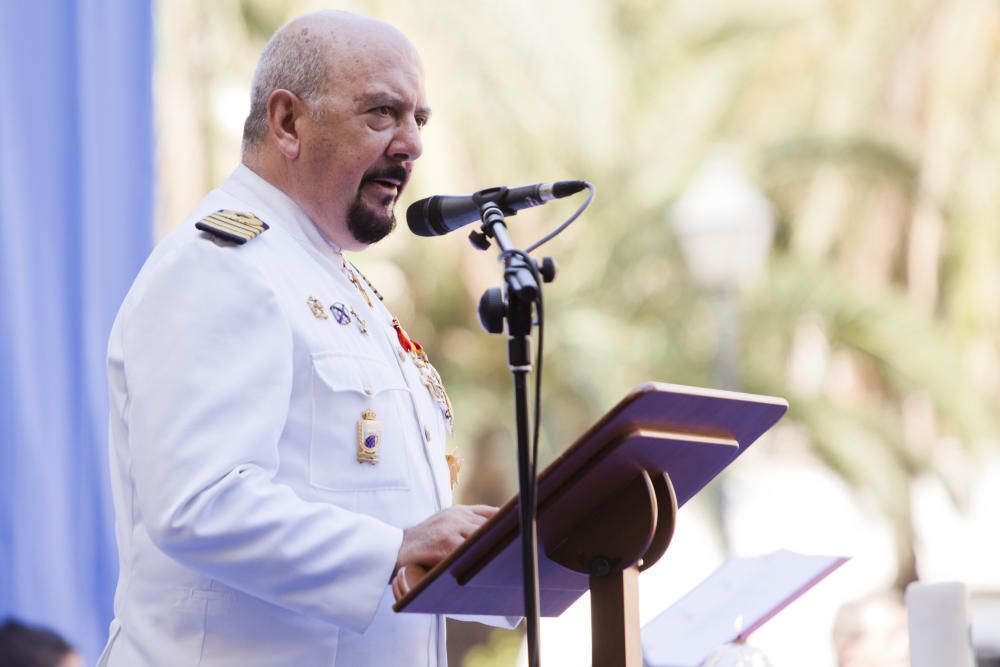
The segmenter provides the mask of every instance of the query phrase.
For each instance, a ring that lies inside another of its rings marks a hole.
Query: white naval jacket
[[[109,641],[99,664],[113,667],[160,666],[424,666],[445,664],[444,623],[439,616],[393,613],[389,582],[404,528],[415,524],[451,503],[443,412],[423,384],[411,357],[400,349],[389,313],[368,287],[372,307],[342,269],[342,258],[324,241],[295,202],[242,165],[153,251],[122,305],[112,331],[108,354],[111,470],[120,571]],[[194,228],[195,221],[221,209],[252,212],[271,228],[242,246],[220,242]],[[382,429],[378,463],[358,463],[358,422],[369,408]],[[351,321],[338,324],[332,305],[342,303]],[[310,297],[322,304],[326,319],[314,314]]]

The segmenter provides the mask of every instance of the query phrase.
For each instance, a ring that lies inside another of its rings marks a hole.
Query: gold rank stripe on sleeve
[[[227,210],[220,210],[205,217],[194,225],[197,229],[240,245],[255,238],[270,227],[251,213],[239,212]]]

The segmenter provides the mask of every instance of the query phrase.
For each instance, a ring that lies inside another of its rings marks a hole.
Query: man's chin
[[[368,245],[378,242],[384,238],[395,229],[396,221],[394,209],[395,197],[391,195],[384,206],[372,206],[364,202],[359,198],[352,203],[347,213],[347,226],[353,237],[360,243]]]

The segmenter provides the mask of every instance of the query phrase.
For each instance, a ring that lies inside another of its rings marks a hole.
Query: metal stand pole
[[[522,256],[508,254],[516,250],[505,226],[503,213],[495,203],[487,202],[480,207],[484,234],[495,240],[505,259],[506,305],[500,299],[494,300],[494,307],[502,311],[507,324],[509,366],[514,380],[519,486],[519,500],[522,553],[522,566],[528,653],[528,667],[540,667],[539,648],[539,626],[540,616],[537,545],[534,453],[529,432],[529,401],[527,380],[532,368],[531,341],[530,335],[533,324],[532,311],[540,290],[535,274],[528,266]],[[481,303],[480,318],[484,316]]]

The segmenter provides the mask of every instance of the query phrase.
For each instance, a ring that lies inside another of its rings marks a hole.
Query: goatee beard
[[[396,219],[394,209],[388,208],[384,211],[377,211],[365,205],[359,196],[353,200],[347,213],[347,228],[358,242],[368,245],[376,243],[384,238],[396,228]]]
[[[396,198],[409,179],[409,171],[401,164],[393,163],[372,168],[362,178],[358,192],[347,211],[347,227],[357,241],[368,245],[378,242],[394,230],[396,223],[394,208]],[[396,182],[396,196],[386,196],[378,198],[381,208],[366,206],[362,201],[361,189],[371,182],[382,179],[389,179]]]

